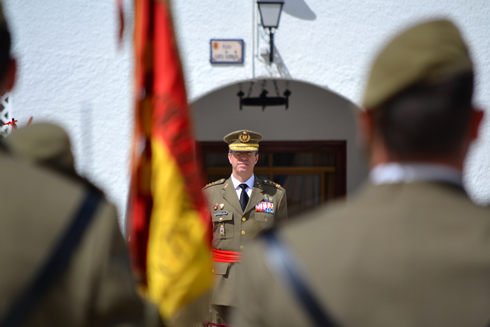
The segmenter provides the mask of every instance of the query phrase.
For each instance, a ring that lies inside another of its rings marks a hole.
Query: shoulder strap
[[[86,228],[89,224],[102,197],[101,192],[94,188],[90,187],[84,200],[79,207],[69,225],[58,241],[54,249],[34,279],[31,281],[2,318],[0,321],[0,327],[7,327],[19,326],[30,313],[38,304],[68,264],[71,254],[78,244]]]
[[[299,260],[290,249],[289,249],[277,238],[275,230],[273,229],[264,232],[263,236],[266,242],[265,261],[271,272],[277,276],[294,295],[302,305],[304,310],[308,313],[312,321],[319,327],[333,327],[337,326],[330,318],[327,313],[323,308],[311,289],[309,287],[300,272],[299,265]]]

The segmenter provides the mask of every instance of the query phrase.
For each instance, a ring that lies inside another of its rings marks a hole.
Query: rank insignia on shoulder
[[[216,184],[220,184],[224,183],[225,179],[223,179],[225,178],[221,179],[217,181],[206,184],[205,188]]]
[[[274,204],[271,202],[262,201],[257,204],[255,208],[256,210],[256,212],[261,212],[272,213],[276,212],[274,210]]]
[[[263,180],[263,183],[267,185],[275,186],[275,187],[279,188],[282,186],[272,181],[268,180]]]

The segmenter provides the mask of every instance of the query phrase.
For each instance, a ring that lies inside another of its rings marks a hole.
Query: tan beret
[[[251,131],[247,130],[240,130],[228,134],[223,138],[224,142],[228,143],[230,150],[237,151],[257,151],[259,147],[259,142],[263,139],[262,135],[256,132]]]
[[[74,159],[71,150],[71,146],[68,134],[66,133],[64,129],[56,125],[45,123],[37,123],[17,129],[4,139],[7,146],[13,154],[36,162],[47,162],[55,166],[75,171],[74,164]]]
[[[434,82],[445,77],[460,73],[472,71],[473,67],[468,50],[458,30],[449,20],[439,20],[416,25],[397,36],[380,52],[372,67],[364,96],[363,105],[366,109],[376,108],[400,92],[417,83],[426,82]]]

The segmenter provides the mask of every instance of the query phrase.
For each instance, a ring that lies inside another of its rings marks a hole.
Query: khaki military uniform
[[[304,266],[308,283],[324,308],[339,327],[371,326],[375,327],[392,326],[419,327],[484,326],[490,323],[490,209],[474,205],[462,189],[453,185],[433,182],[417,182],[417,183],[368,186],[349,202],[325,207],[304,217],[280,231],[277,235],[295,250]],[[274,276],[264,262],[265,242],[261,240],[246,247],[238,287],[239,316],[232,323],[236,327],[261,326],[314,326],[292,292]]]
[[[261,180],[256,177],[248,204],[243,212],[231,178],[217,181],[206,186],[204,191],[210,205],[213,228],[213,248],[218,250],[231,251],[242,251],[247,245],[247,241],[254,238],[259,232],[277,223],[287,219],[287,209],[286,190],[279,185],[268,180]],[[215,305],[230,306],[236,306],[236,275],[237,263],[215,262],[214,271],[216,278],[216,284],[211,303]],[[269,208],[267,213],[264,208]]]
[[[160,323],[155,307],[144,303],[135,292],[132,278],[129,268],[128,251],[119,229],[115,207],[103,199],[99,204],[92,221],[85,231],[79,244],[71,256],[70,263],[40,303],[30,314],[25,322],[25,326],[111,326],[148,325]],[[0,179],[2,183],[0,190],[0,214],[2,218],[2,226],[0,230],[0,260],[3,264],[0,276],[0,315],[3,315],[27,284],[31,282],[52,251],[55,244],[77,211],[86,194],[86,185],[83,181],[60,174],[51,169],[36,167],[31,163],[10,157],[0,150]]]

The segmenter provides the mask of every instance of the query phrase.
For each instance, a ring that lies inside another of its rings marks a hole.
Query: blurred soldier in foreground
[[[229,324],[230,311],[236,308],[236,270],[241,258],[241,251],[246,247],[246,242],[253,238],[260,232],[276,223],[287,219],[287,210],[286,191],[280,185],[268,180],[261,180],[254,175],[254,167],[258,160],[259,143],[262,139],[262,135],[252,131],[240,130],[224,136],[224,140],[229,146],[228,158],[232,168],[232,173],[229,179],[222,179],[207,185],[204,189],[210,208],[213,227],[213,250],[214,272],[216,276],[216,284],[211,303],[213,311],[212,317],[213,323],[224,324]]]
[[[483,113],[472,107],[473,69],[467,48],[455,26],[447,21],[433,21],[413,27],[396,37],[381,51],[372,68],[364,99],[365,112],[360,113],[360,121],[371,166],[370,183],[348,202],[331,205],[308,215],[285,228],[267,233],[245,251],[238,292],[240,311],[233,326],[396,326],[415,327],[484,326],[490,324],[490,211],[472,203],[463,189],[461,178],[464,160],[471,143],[476,139]]]
[[[107,202],[101,192],[75,174],[68,138],[64,130],[52,125],[30,125],[24,130],[16,130],[7,144],[0,143],[0,178],[2,185],[0,192],[0,214],[1,218],[0,237],[0,259],[3,263],[0,278],[0,326],[151,326],[160,324],[156,308],[143,302],[135,292],[129,266],[127,249],[119,229],[115,207]],[[15,62],[10,56],[10,35],[0,7],[0,86],[2,92],[10,90],[14,84],[16,71]],[[71,173],[60,173],[61,169]]]

